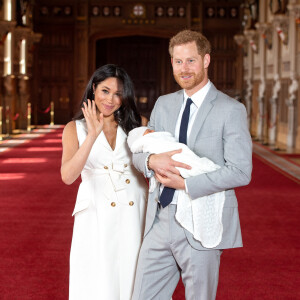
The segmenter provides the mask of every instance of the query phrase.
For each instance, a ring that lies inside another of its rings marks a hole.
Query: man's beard
[[[205,76],[204,73],[204,69],[203,72],[198,73],[197,75],[194,73],[187,73],[173,74],[176,81],[183,89],[190,90],[197,86],[198,85],[203,81]],[[192,75],[192,77],[188,80],[184,80],[180,77],[185,76],[189,76]]]

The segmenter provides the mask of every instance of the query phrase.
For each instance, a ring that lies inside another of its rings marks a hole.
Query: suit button
[[[107,170],[109,168],[107,166],[103,166],[105,167],[103,168]]]
[[[128,165],[126,164],[124,164],[125,169]]]
[[[116,206],[116,203],[115,202],[111,202],[111,206],[114,207]]]
[[[129,203],[130,206],[133,206],[134,204],[133,200],[132,202],[131,200]]]
[[[127,178],[125,182],[128,184],[130,183],[130,180],[128,179]]]

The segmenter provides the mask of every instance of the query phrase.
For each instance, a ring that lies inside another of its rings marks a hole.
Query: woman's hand
[[[88,130],[88,134],[96,138],[98,137],[98,136],[101,132],[103,128],[103,115],[101,112],[98,119],[96,111],[96,106],[95,101],[91,101],[90,99],[87,99],[87,105],[85,102],[83,103],[84,107],[82,109],[83,114],[85,118]]]

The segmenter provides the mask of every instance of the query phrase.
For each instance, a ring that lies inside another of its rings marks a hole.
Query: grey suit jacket
[[[238,210],[238,204],[234,189],[236,187],[247,185],[251,181],[252,163],[252,144],[251,139],[247,125],[247,115],[244,105],[217,90],[213,84],[207,94],[200,108],[197,113],[188,141],[188,147],[201,157],[206,157],[222,167],[218,170],[186,179],[187,188],[192,199],[194,199],[217,192],[225,191],[225,201],[222,218],[223,224],[223,234],[221,243],[214,249],[220,249],[242,247],[242,241]],[[183,100],[183,90],[159,97],[151,114],[148,127],[157,131],[167,131],[174,135],[176,124]],[[159,187],[154,192],[149,194],[146,220],[145,235],[147,234],[152,226],[157,209],[157,203],[159,196]],[[142,153],[133,155],[133,162],[136,168],[141,172],[145,172],[145,161],[147,154]],[[191,233],[185,230],[186,237],[191,245],[195,248],[201,250],[207,249],[202,246],[200,242],[194,239]]]

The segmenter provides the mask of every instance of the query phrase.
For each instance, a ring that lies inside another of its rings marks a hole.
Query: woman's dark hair
[[[123,87],[122,96],[122,102],[121,106],[118,110],[114,112],[114,116],[115,120],[122,128],[127,134],[131,130],[137,127],[141,126],[141,117],[138,112],[135,100],[134,87],[132,81],[126,71],[122,68],[113,64],[107,64],[97,69],[92,76],[87,86],[84,94],[80,104],[80,109],[74,116],[73,120],[79,120],[84,118],[81,108],[84,102],[87,103],[87,99],[94,100],[94,95],[93,93],[99,83],[109,78],[117,78],[121,82]]]

